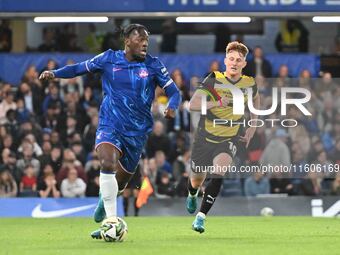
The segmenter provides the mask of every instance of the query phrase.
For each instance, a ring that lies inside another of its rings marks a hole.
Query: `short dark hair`
[[[123,34],[124,38],[128,38],[134,30],[137,30],[139,33],[144,30],[146,31],[148,35],[150,34],[148,30],[144,25],[138,24],[131,24],[127,26],[123,29]]]

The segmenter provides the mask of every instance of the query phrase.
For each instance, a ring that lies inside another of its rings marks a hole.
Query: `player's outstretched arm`
[[[178,108],[181,102],[181,96],[179,91],[177,87],[173,82],[171,85],[166,87],[165,90],[165,92],[168,98],[169,98],[169,102],[168,106],[164,112],[165,118],[174,118],[175,116],[175,112]]]
[[[50,71],[45,71],[40,75],[39,79],[44,80],[49,80],[55,78],[66,78],[64,79],[72,78],[91,72],[101,72],[103,69],[103,64],[112,51],[109,50],[100,54],[89,60],[71,65],[67,65],[59,69]]]
[[[85,74],[89,72],[87,61],[83,62],[71,65],[68,65],[56,70],[48,71],[46,72],[49,72],[53,74],[55,78],[72,78]],[[42,75],[45,73],[44,71]],[[48,74],[46,75],[50,75],[52,74]]]

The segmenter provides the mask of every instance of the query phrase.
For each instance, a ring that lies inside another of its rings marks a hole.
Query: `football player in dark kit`
[[[241,124],[245,116],[238,114],[233,114],[233,97],[230,90],[235,87],[245,92],[247,88],[252,88],[252,95],[243,93],[245,103],[249,100],[253,100],[254,107],[258,110],[260,103],[256,84],[254,78],[242,75],[242,70],[246,65],[246,57],[248,53],[247,47],[241,43],[235,41],[228,44],[226,48],[226,56],[224,62],[226,66],[226,72],[213,72],[209,74],[195,92],[190,102],[190,110],[195,111],[202,111],[202,97],[206,97],[206,115],[201,115],[194,141],[193,146],[191,165],[191,174],[188,183],[188,195],[186,203],[187,211],[192,214],[197,210],[197,198],[200,186],[203,184],[208,172],[210,173],[210,180],[207,184],[200,209],[192,225],[193,230],[202,233],[205,231],[204,224],[206,216],[214,203],[222,185],[223,177],[225,173],[223,167],[230,166],[237,151],[237,145],[240,139],[247,147],[255,132],[256,127],[250,127],[246,130],[244,135],[241,135]],[[234,125],[226,124],[216,124],[215,120],[228,120],[228,123],[234,122]],[[251,113],[252,119],[256,119],[256,115]]]

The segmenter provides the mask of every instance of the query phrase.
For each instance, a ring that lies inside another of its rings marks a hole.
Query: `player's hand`
[[[164,117],[168,119],[174,118],[175,116],[175,110],[168,108],[166,109],[165,109],[164,113]]]
[[[55,78],[55,76],[53,72],[51,71],[45,71],[40,75],[39,80],[51,80]]]
[[[254,135],[254,134],[256,130],[256,128],[254,127],[249,127],[246,131],[244,136],[241,136],[240,138],[241,142],[247,143],[246,144],[246,149],[248,146],[250,141]]]

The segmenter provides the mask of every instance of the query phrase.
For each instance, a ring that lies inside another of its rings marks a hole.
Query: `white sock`
[[[204,213],[200,212],[198,212],[197,215],[198,216],[204,219],[206,218],[206,215]]]
[[[99,179],[101,195],[103,200],[105,210],[107,218],[114,217],[118,216],[117,215],[117,204],[116,200],[118,191],[118,186],[117,181],[115,177],[115,174],[110,174],[100,173],[100,177]]]

